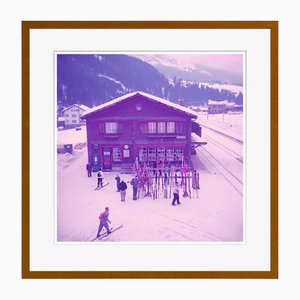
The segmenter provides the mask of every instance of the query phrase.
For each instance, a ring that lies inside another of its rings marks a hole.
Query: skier
[[[120,192],[119,185],[121,180],[119,175],[117,174],[115,178],[116,182],[117,192]]]
[[[177,204],[181,204],[181,202],[179,200],[179,190],[180,190],[178,182],[176,182],[173,190],[173,199],[172,204],[173,206],[177,205],[174,203],[177,202]]]
[[[138,184],[138,180],[137,176],[136,176],[132,178],[131,182],[130,182],[133,188],[133,200],[137,200],[137,194]]]
[[[121,197],[121,201],[124,202],[125,202],[126,193],[127,185],[123,180],[122,180],[119,185],[119,188]]]
[[[102,170],[100,169],[97,175],[97,181],[98,179],[97,184],[98,189],[100,186],[103,187],[103,181],[104,179]]]
[[[87,163],[86,168],[88,176],[89,177],[91,177],[92,176],[91,171],[92,171],[92,167],[91,164]]]
[[[100,213],[99,217],[100,223],[98,228],[97,237],[97,239],[100,235],[100,233],[103,227],[105,227],[107,231],[107,234],[110,234],[110,230],[108,226],[108,223],[112,223],[111,222],[108,217],[109,217],[109,207],[105,207],[105,211],[101,213]]]

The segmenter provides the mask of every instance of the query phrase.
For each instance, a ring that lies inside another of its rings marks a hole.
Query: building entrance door
[[[93,168],[93,172],[98,172],[100,168],[100,166],[101,164],[99,155],[96,151],[93,155],[93,163],[92,161]]]
[[[111,170],[112,166],[111,149],[107,147],[106,146],[103,150],[103,169],[107,170]]]

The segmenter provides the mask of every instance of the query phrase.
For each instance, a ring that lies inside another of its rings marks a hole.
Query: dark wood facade
[[[176,164],[181,164],[183,160],[190,161],[191,151],[191,140],[192,122],[197,116],[191,111],[162,99],[162,102],[156,97],[141,92],[137,92],[121,98],[121,100],[115,99],[88,112],[82,117],[86,119],[88,154],[88,160],[94,167],[94,172],[101,168],[104,170],[119,170],[125,167],[131,167],[134,162],[148,163],[153,166],[158,162],[162,162],[169,165]]]

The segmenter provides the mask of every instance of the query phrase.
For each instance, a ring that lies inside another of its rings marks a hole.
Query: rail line
[[[243,181],[239,178],[214,156],[203,147],[198,147],[197,150],[218,172],[242,197],[243,195]]]
[[[219,142],[215,139],[205,134],[202,134],[205,138],[206,139],[210,141],[210,143],[212,143],[219,148],[228,154],[232,157],[239,161],[241,163],[243,163],[243,156],[239,154],[223,144]]]

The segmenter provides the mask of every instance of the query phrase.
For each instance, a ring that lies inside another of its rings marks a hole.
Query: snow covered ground
[[[204,126],[208,126],[209,127],[217,130],[235,138],[241,141],[243,141],[243,134],[244,124],[243,120],[244,116],[243,113],[220,114],[208,114],[203,112],[199,112],[201,113],[198,113],[198,117],[197,122]]]
[[[115,178],[116,172],[104,172],[105,181],[110,184],[99,191],[94,191],[96,184],[96,173],[91,177],[87,177],[85,167],[87,160],[87,150],[85,146],[82,150],[74,150],[73,154],[57,154],[57,242],[89,242],[95,237],[98,227],[98,217],[107,205],[110,209],[110,218],[112,222],[111,226],[115,228],[123,224],[123,228],[97,242],[212,242],[242,242],[244,229],[243,218],[243,198],[218,172],[214,167],[201,161],[201,157],[193,156],[194,164],[200,174],[200,190],[199,197],[186,198],[182,197],[182,190],[180,197],[181,205],[171,206],[172,199],[164,199],[161,195],[157,200],[147,197],[133,201],[131,187],[129,183],[125,202],[120,202],[120,195],[116,190]],[[86,142],[85,129],[83,126],[81,132],[73,129],[58,131],[58,139],[60,143],[70,143],[74,144]],[[131,178],[130,174],[120,174],[121,178],[128,182]]]

